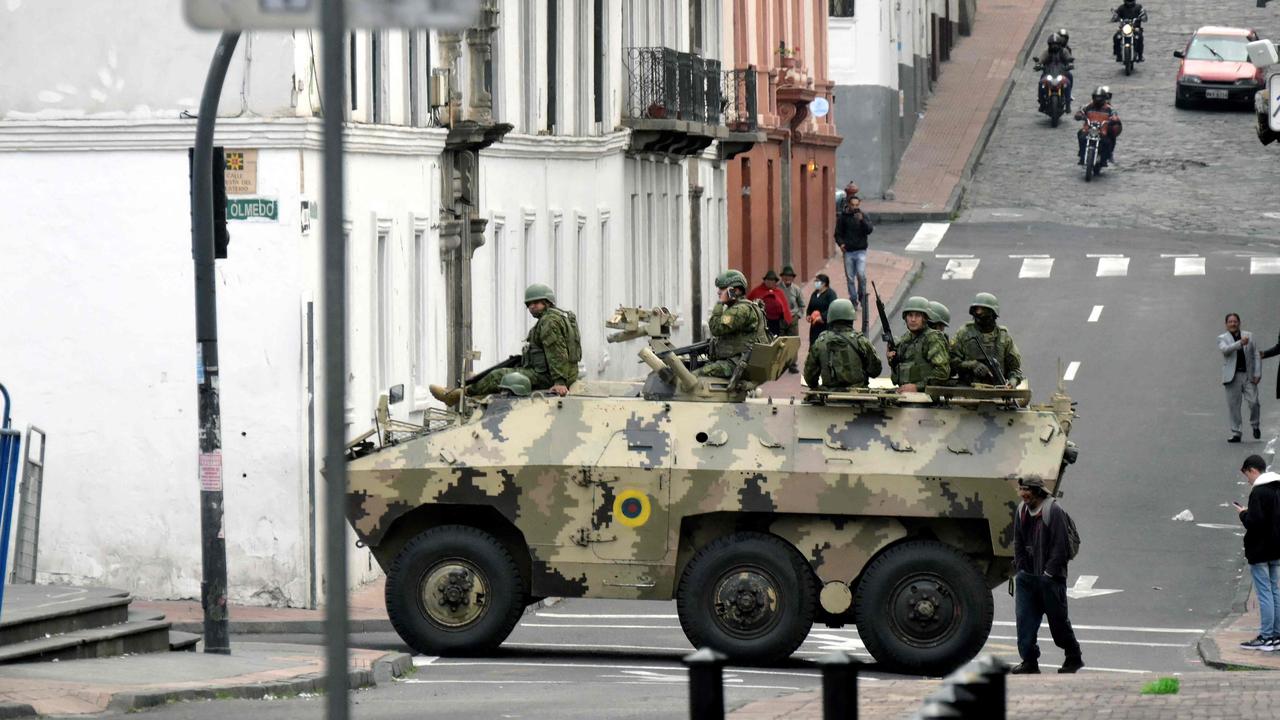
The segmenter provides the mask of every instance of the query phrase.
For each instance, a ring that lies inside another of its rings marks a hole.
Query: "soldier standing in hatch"
[[[729,269],[717,276],[715,283],[718,290],[718,302],[712,312],[707,326],[712,337],[709,353],[711,361],[696,370],[697,375],[730,379],[738,362],[755,343],[767,344],[766,321],[763,309],[758,303],[745,299],[748,290],[745,276],[740,271]]]
[[[869,378],[878,376],[882,369],[881,362],[869,340],[861,333],[853,329],[855,310],[853,303],[847,299],[841,298],[832,302],[828,312],[828,329],[823,332],[810,350],[806,359],[803,378],[810,389],[836,390],[868,386]]]
[[[915,392],[929,384],[938,385],[947,383],[952,372],[947,347],[943,334],[928,327],[929,300],[920,296],[912,296],[906,301],[902,315],[908,330],[897,342],[897,352],[890,351],[887,356],[889,364],[893,371],[892,376],[899,392]]]
[[[487,396],[499,390],[506,375],[515,373],[527,377],[532,390],[549,390],[562,397],[578,378],[578,363],[582,358],[580,337],[575,314],[556,307],[554,291],[547,285],[534,283],[525,290],[525,305],[530,313],[537,321],[527,337],[518,367],[493,369],[476,382],[466,388],[466,394],[471,397]],[[430,391],[437,400],[449,406],[457,405],[463,391],[459,388],[448,389],[437,385],[430,385]]]
[[[945,305],[939,302],[930,300],[929,302],[930,310],[928,314],[928,326],[932,329],[942,333],[944,340],[946,340],[949,347],[950,339],[947,334],[947,330],[951,318],[949,310]]]
[[[951,366],[957,373],[962,384],[982,383],[997,384],[999,380],[991,365],[995,364],[1004,378],[1006,386],[1015,387],[1023,380],[1020,355],[1013,340],[1006,327],[995,324],[999,314],[998,300],[993,294],[982,292],[976,295],[969,309],[972,320],[959,329],[950,344]]]

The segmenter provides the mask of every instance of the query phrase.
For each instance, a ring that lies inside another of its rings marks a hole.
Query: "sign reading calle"
[[[244,221],[275,222],[279,220],[279,208],[277,199],[257,197],[238,198],[228,198],[226,217],[228,221]]]
[[[237,150],[227,149],[224,154],[225,166],[224,174],[225,178],[225,190],[228,195],[254,195],[257,191],[257,166],[258,150]]]

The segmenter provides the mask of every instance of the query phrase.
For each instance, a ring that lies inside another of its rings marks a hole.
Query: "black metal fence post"
[[[722,671],[727,657],[709,648],[703,648],[683,658],[682,662],[689,668],[690,717],[694,720],[724,720],[724,704]]]
[[[858,677],[861,664],[842,651],[835,651],[822,657],[817,661],[823,677],[823,720],[858,720]]]
[[[1007,717],[1007,675],[1011,667],[1005,662],[994,655],[986,655],[975,663],[981,673],[987,678],[990,688],[990,699],[989,712],[994,713],[990,716],[1001,720]]]

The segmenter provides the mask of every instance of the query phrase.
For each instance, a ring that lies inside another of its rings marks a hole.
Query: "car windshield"
[[[1197,35],[1193,39],[1186,54],[1187,59],[1241,62],[1248,62],[1247,41],[1244,37],[1222,36],[1203,36]]]

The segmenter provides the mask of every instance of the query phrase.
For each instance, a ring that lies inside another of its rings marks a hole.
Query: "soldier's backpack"
[[[1047,507],[1039,515],[1046,526],[1049,524],[1049,515],[1055,508],[1064,520],[1068,543],[1068,560],[1074,560],[1078,554],[1081,543],[1081,538],[1074,520],[1066,510],[1055,502],[1053,498],[1046,498]],[[1025,503],[1019,503],[1017,510],[1019,515],[1025,507]]]
[[[575,364],[579,363],[582,359],[581,337],[575,313],[565,310],[560,310],[566,317],[569,330],[569,361]]]
[[[826,342],[829,348],[827,355],[830,360],[832,380],[835,386],[864,384],[867,379],[867,374],[858,351],[857,344],[851,336],[834,331],[827,331],[829,336]]]

